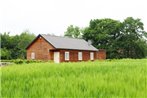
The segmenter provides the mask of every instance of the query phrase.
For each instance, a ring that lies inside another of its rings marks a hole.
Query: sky
[[[87,27],[89,25],[89,21],[92,19],[98,19],[109,18],[122,21],[127,17],[140,18],[143,23],[144,23],[144,28],[146,32],[147,30],[147,5],[146,0],[0,0],[0,33],[9,32],[10,32],[10,35],[22,34],[20,33],[24,31],[28,30],[36,35],[41,34],[52,34],[62,36],[66,30],[69,25],[79,26],[81,28]]]

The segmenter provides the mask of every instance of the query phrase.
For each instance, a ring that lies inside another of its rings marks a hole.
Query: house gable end
[[[26,50],[32,46],[30,45],[32,45],[41,37],[42,38],[49,44],[54,48],[56,47],[54,46],[49,42],[42,36],[40,34],[26,47]]]
[[[52,56],[52,50],[55,50],[54,46],[53,46],[49,43],[42,37],[41,36],[37,36],[27,48],[26,52],[27,50],[27,59],[29,60],[33,59],[38,60],[52,60],[53,59]],[[33,53],[33,57],[32,55]]]

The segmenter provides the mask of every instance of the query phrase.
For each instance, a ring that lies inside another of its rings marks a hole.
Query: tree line
[[[13,59],[19,59],[17,58],[21,59],[25,59],[26,57],[26,48],[29,43],[35,38],[35,35],[30,33],[29,31],[25,31],[20,34],[21,35],[10,36],[10,33],[9,32],[5,32],[2,34],[0,34],[1,38],[0,37],[1,47],[0,49],[1,53],[0,52],[1,59],[8,59],[6,60]]]
[[[109,59],[116,58],[142,58],[147,57],[147,32],[145,31],[144,30],[144,26],[140,19],[135,19],[131,17],[129,17],[125,19],[123,20],[125,21],[121,22],[120,21],[107,18],[103,19],[95,19],[91,20],[88,27],[82,28],[81,29],[77,26],[70,25],[67,29],[67,30],[64,34],[64,36],[67,36],[75,38],[82,38],[88,41],[89,40],[91,40],[93,45],[97,48],[100,49],[105,49],[107,52],[107,58],[111,58]]]
[[[64,32],[64,36],[66,36],[74,38],[82,38],[86,40],[86,41],[91,40],[93,46],[94,45],[96,48],[101,49],[105,49],[107,53],[107,58],[111,59],[114,58],[142,58],[147,57],[147,32],[145,31],[144,30],[144,26],[140,19],[135,19],[131,17],[129,17],[123,20],[123,22],[118,21],[120,20],[115,20],[107,18],[103,19],[96,19],[90,20],[89,25],[88,27],[81,28],[77,26],[73,26],[73,25],[68,26],[66,32]],[[1,51],[0,55],[1,59],[15,59],[19,58],[22,59],[26,59],[26,48],[31,42],[35,37],[35,35],[34,34],[29,32],[30,31],[25,31],[20,34],[21,35],[10,36],[10,32],[6,32],[2,34],[0,34],[1,38],[0,37],[1,46],[0,51]]]

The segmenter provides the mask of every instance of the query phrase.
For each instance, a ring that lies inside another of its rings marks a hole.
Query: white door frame
[[[35,58],[35,52],[31,52],[31,59],[34,60]]]
[[[90,52],[90,60],[94,60],[94,52]]]
[[[56,63],[60,63],[60,52],[54,52],[54,62]]]

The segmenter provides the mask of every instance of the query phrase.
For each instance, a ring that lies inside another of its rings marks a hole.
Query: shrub
[[[39,60],[25,60],[25,63],[29,64],[30,63],[40,63],[45,61]]]
[[[15,64],[20,64],[24,63],[24,60],[20,59],[17,59],[15,60],[14,61]]]

